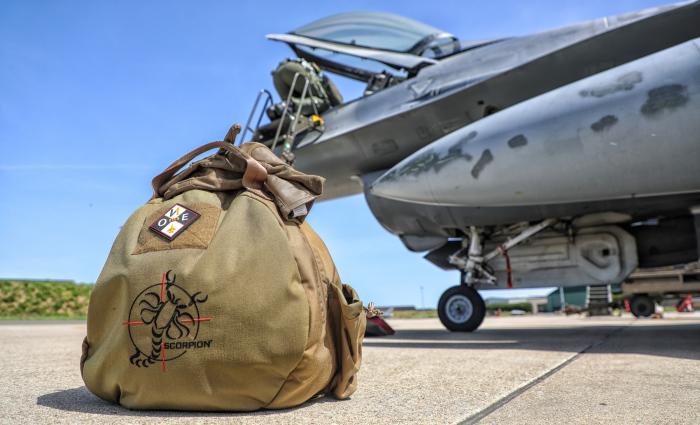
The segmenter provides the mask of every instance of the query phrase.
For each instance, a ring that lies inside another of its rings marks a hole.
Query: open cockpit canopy
[[[371,12],[354,12],[338,14],[323,18],[298,28],[290,33],[312,38],[349,45],[407,53],[434,58],[438,58],[454,52],[456,38],[451,35],[431,26],[400,16],[387,13]]]
[[[317,20],[285,34],[269,34],[269,39],[285,42],[302,58],[315,62],[322,68],[357,80],[368,81],[382,71],[391,68],[393,75],[400,78],[413,75],[422,67],[435,63],[439,59],[458,52],[460,48],[459,40],[450,34],[428,25],[403,17],[387,13],[371,12],[351,12],[338,14]]]

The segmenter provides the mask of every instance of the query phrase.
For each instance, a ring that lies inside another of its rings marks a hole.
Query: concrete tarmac
[[[410,423],[426,424],[471,423],[506,424],[610,424],[699,424],[700,420],[700,313],[687,314],[668,314],[664,320],[637,320],[630,317],[585,318],[544,315],[487,319],[479,331],[471,334],[447,333],[435,319],[389,320],[398,331],[393,337],[366,338],[359,390],[348,401],[338,401],[331,398],[321,398],[294,409],[245,413],[205,413],[146,411],[131,411],[98,399],[85,389],[78,368],[81,341],[85,333],[85,323],[0,322],[0,423],[14,424],[73,423],[234,423],[383,424]]]

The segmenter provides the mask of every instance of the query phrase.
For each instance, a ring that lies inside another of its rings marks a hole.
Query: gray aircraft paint
[[[372,195],[398,200],[438,205],[489,207],[568,203],[700,192],[700,119],[700,40],[697,39],[585,79],[529,100],[458,130],[423,148],[399,163],[373,184],[370,190]],[[518,134],[528,141],[514,150],[512,141]],[[421,160],[433,156],[433,161],[441,164],[440,169],[428,166]],[[456,146],[461,146],[462,156],[450,155]],[[464,141],[475,132],[478,136],[465,145]]]
[[[372,213],[387,230],[398,235],[409,250],[431,252],[429,260],[441,267],[460,267],[467,277],[471,272],[464,251],[457,251],[475,225],[486,250],[495,249],[530,223],[545,220],[558,226],[529,238],[525,244],[508,248],[516,286],[603,284],[622,281],[638,265],[637,242],[628,227],[632,221],[688,215],[692,207],[700,204],[700,174],[696,165],[700,156],[700,2],[696,1],[594,20],[541,33],[474,44],[471,48],[419,70],[408,69],[408,80],[324,112],[325,132],[308,135],[297,144],[295,168],[326,177],[325,199],[363,191]],[[500,288],[508,280],[503,257],[487,260]],[[367,56],[389,64],[396,59],[378,49]],[[365,53],[346,46],[339,51],[360,56]],[[494,281],[468,278],[469,285]],[[356,72],[360,79],[370,74]],[[458,261],[447,261],[454,253]],[[592,216],[604,221],[593,223]]]
[[[690,4],[666,6],[628,14],[599,19],[533,35],[505,39],[452,56],[421,70],[417,76],[397,85],[351,102],[325,113],[326,130],[320,138],[317,134],[309,135],[299,143],[295,166],[303,171],[324,175],[327,179],[325,199],[359,192],[363,189],[355,177],[391,167],[420,148],[462,127],[480,119],[490,110],[505,110],[515,104],[599,72],[700,36],[700,2]],[[632,75],[617,83],[622,88],[637,84]],[[603,87],[593,94],[600,94],[615,88]],[[645,37],[651,33],[656,34],[654,38]]]

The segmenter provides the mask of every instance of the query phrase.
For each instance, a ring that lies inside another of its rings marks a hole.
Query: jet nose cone
[[[369,192],[374,196],[395,200],[410,202],[426,203],[430,203],[434,202],[434,198],[430,180],[427,174],[430,168],[430,158],[433,154],[431,150],[427,152],[412,155],[400,162],[370,184]]]
[[[483,137],[470,125],[443,137],[410,155],[389,170],[370,185],[369,191],[371,195],[400,201],[443,206],[479,206],[484,199],[484,193],[488,197],[493,187],[493,180],[496,175],[493,168],[494,156],[492,146],[495,140],[491,137]]]

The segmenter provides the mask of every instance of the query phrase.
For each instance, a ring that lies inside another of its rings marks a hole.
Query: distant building
[[[548,303],[548,298],[544,297],[530,297],[525,301],[531,304],[531,309],[532,314],[536,314],[541,311],[547,311],[546,307]]]
[[[547,297],[523,297],[513,298],[491,297],[484,300],[487,307],[492,306],[496,306],[500,307],[510,305],[515,305],[530,304],[532,313],[536,314],[540,311],[545,311],[548,301]]]
[[[587,286],[581,286],[579,287],[571,287],[563,288],[565,304],[570,305],[577,306],[582,308],[586,306],[587,302]],[[543,310],[549,312],[557,311],[561,309],[561,300],[560,289],[558,288],[547,295],[547,303]]]
[[[530,304],[532,313],[535,314],[539,312],[553,312],[561,310],[561,300],[560,289],[555,289],[546,296],[536,297],[516,297],[512,298],[498,297],[492,297],[484,299],[487,306],[501,306],[517,304]],[[578,287],[568,287],[563,289],[565,304],[568,306],[574,306],[582,309],[588,307],[588,287],[584,286]]]

